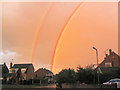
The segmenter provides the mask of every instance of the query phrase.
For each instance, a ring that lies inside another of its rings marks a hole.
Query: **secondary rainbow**
[[[46,17],[48,17],[49,13],[51,10],[53,6],[53,3],[51,3],[44,14],[41,21],[40,26],[37,32],[36,33],[34,41],[32,47],[31,55],[29,56],[31,56],[30,59],[33,64],[33,61],[35,57],[36,50],[39,39],[40,35],[40,33],[43,27],[46,20]]]

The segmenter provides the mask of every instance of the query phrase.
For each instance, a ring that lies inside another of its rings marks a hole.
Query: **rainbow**
[[[57,51],[58,53],[58,48],[60,44],[60,42],[67,28],[74,17],[78,12],[80,8],[80,6],[81,6],[83,2],[80,2],[80,3],[72,13],[67,20],[64,25],[62,29],[61,30],[60,34],[59,35],[56,43],[55,46],[52,58],[51,67],[51,71],[54,72],[54,67]]]
[[[31,55],[29,56],[31,56],[30,59],[32,63],[33,63],[33,62],[35,55],[36,50],[39,39],[40,33],[43,27],[46,20],[46,18],[49,14],[50,10],[52,9],[53,3],[51,3],[49,7],[47,9],[42,18],[40,25],[40,27],[36,33],[34,41],[32,47]]]
[[[54,67],[56,55],[58,50],[58,48],[60,44],[61,38],[62,40],[63,35],[65,32],[70,23],[74,17],[78,12],[80,7],[83,2],[80,2],[80,3],[68,18],[63,26],[59,35],[56,43],[54,49],[52,58],[51,67],[51,71],[53,72],[54,71]],[[32,63],[33,63],[33,62],[35,55],[36,50],[39,39],[40,33],[43,27],[46,20],[46,16],[47,18],[51,9],[52,9],[53,3],[51,3],[49,7],[47,9],[42,18],[40,25],[40,27],[36,33],[34,41],[32,47],[31,55],[30,59]]]

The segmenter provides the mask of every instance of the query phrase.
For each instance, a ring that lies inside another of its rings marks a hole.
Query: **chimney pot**
[[[12,67],[12,61],[10,64],[10,70]]]
[[[111,51],[113,50],[109,49],[109,55],[113,52]]]
[[[108,55],[109,54],[106,54],[106,58]]]

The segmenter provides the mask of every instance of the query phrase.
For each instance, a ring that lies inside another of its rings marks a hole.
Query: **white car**
[[[120,88],[120,79],[116,78],[117,79],[112,79],[107,82],[103,83],[104,84],[110,85],[113,84],[117,84],[117,88]]]

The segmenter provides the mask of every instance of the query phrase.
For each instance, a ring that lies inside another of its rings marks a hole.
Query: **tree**
[[[75,73],[74,69],[69,69],[71,68],[67,69],[63,69],[60,73],[59,71],[59,74],[55,75],[57,76],[57,82],[60,83],[75,83],[76,81],[76,71]]]
[[[93,83],[94,77],[94,72],[91,66],[87,66],[86,68],[83,68],[79,66],[77,68],[77,78],[80,83],[89,83],[87,84],[92,83]]]

